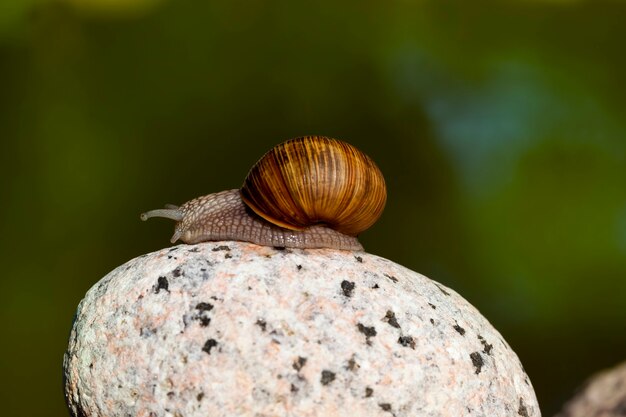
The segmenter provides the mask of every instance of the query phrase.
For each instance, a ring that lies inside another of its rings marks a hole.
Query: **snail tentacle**
[[[140,215],[140,220],[145,221],[149,219],[149,218],[158,217],[170,219],[177,221],[183,220],[183,212],[178,208],[166,208],[164,209],[159,209],[151,210]],[[173,205],[167,205],[171,207]]]

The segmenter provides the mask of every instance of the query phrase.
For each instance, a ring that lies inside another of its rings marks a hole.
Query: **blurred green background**
[[[0,5],[0,212],[1,247],[0,318],[4,326],[0,348],[2,416],[67,416],[62,391],[61,362],[75,308],[88,288],[113,268],[134,257],[169,245],[173,222],[140,223],[138,216],[142,211],[240,185],[249,167],[270,147],[285,139],[306,134],[321,134],[349,140],[373,157],[385,173],[390,191],[384,218],[361,237],[367,250],[407,266],[459,291],[496,326],[520,357],[533,382],[545,417],[553,414],[590,373],[626,359],[626,7],[622,2],[583,1],[477,1],[301,2],[153,0],[1,0]]]

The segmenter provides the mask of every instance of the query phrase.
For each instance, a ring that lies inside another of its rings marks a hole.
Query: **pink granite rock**
[[[626,416],[626,362],[592,376],[578,394],[566,404],[563,409],[556,417],[621,417]]]
[[[362,252],[323,250],[283,250],[237,242],[215,242],[189,246],[180,245],[136,258],[108,274],[88,292],[79,306],[64,363],[67,403],[73,416],[203,417],[210,416],[299,417],[316,416],[439,416],[532,417],[541,416],[533,389],[515,353],[481,314],[452,290],[388,260]]]

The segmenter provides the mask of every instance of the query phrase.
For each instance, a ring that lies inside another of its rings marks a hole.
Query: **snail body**
[[[241,189],[228,190],[196,198],[178,207],[169,205],[164,209],[152,210],[141,215],[142,221],[154,217],[165,217],[177,221],[171,242],[181,241],[191,244],[205,241],[226,240],[246,241],[262,245],[301,248],[330,248],[346,250],[363,250],[356,236],[371,226],[381,216],[386,200],[386,188],[382,173],[371,159],[353,146],[339,140],[318,136],[310,136],[290,140],[276,146],[262,157],[250,170]]]

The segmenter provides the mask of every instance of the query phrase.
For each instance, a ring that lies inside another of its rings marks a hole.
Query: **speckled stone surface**
[[[599,373],[591,377],[573,399],[567,403],[557,417],[621,417],[626,416],[626,362],[612,368]]]
[[[435,416],[534,417],[540,415],[534,391],[515,353],[481,314],[452,290],[388,260],[362,252],[278,249],[237,242],[214,242],[190,246],[180,245],[136,258],[114,270],[91,288],[79,306],[64,363],[66,397],[73,416],[203,417],[232,416],[276,417],[339,416]]]

